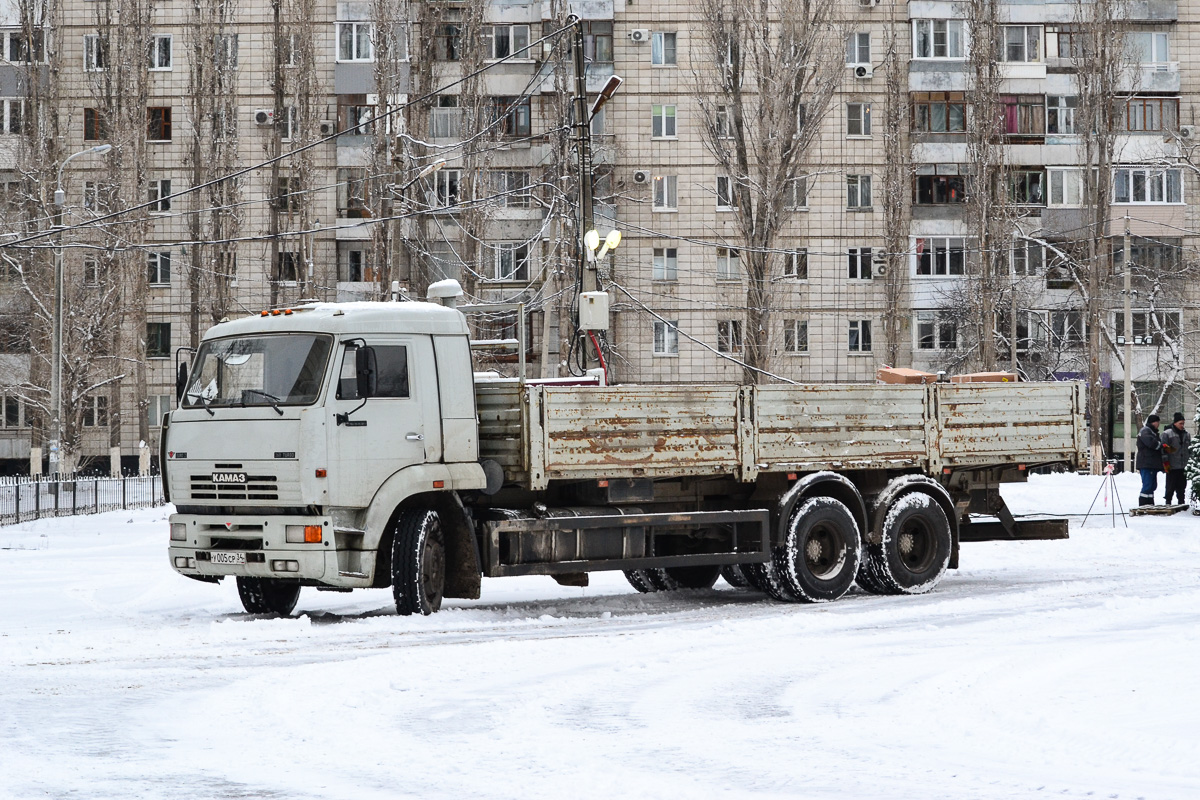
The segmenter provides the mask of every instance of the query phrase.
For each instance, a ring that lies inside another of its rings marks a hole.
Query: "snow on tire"
[[[841,501],[828,497],[813,497],[803,502],[793,513],[788,522],[784,545],[785,557],[778,562],[778,570],[790,593],[803,602],[828,602],[842,597],[853,584],[860,560],[860,538],[857,524],[851,511]]]
[[[781,602],[798,602],[799,598],[792,593],[782,575],[779,565],[786,557],[786,547],[774,547],[773,552],[774,556],[772,560],[767,562],[750,564],[743,566],[748,578],[753,586],[764,592],[771,598]]]
[[[393,533],[392,566],[392,581],[393,595],[398,615],[428,615],[440,610],[445,583],[446,565],[444,541],[439,516],[436,511],[425,509],[411,509],[401,512]]]
[[[751,588],[751,585],[740,564],[724,565],[720,571],[721,577],[731,586],[735,588]]]
[[[624,570],[624,575],[631,586],[641,593],[651,593],[659,591],[649,574],[649,570]]]
[[[276,614],[280,616],[289,616],[297,603],[301,586],[297,583],[289,583],[270,578],[238,577],[236,581],[239,597],[245,610],[253,614]]]
[[[891,505],[868,539],[858,578],[859,586],[869,592],[880,594],[916,594],[931,591],[940,580],[948,567],[952,545],[952,534],[946,514],[934,498],[920,492],[912,492],[902,496]]]

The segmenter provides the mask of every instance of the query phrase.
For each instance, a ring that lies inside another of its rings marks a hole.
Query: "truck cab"
[[[164,485],[178,512],[171,516],[170,564],[184,576],[210,581],[235,576],[248,611],[281,611],[302,585],[342,589],[388,584],[387,575],[377,575],[380,536],[398,506],[421,493],[479,489],[487,484],[478,459],[478,437],[468,328],[461,312],[428,303],[319,303],[292,309],[281,309],[215,326],[206,335],[180,388],[179,408],[170,415],[163,439]]]

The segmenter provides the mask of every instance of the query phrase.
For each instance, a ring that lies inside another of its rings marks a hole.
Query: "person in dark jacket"
[[[1162,467],[1162,445],[1159,435],[1160,416],[1152,414],[1147,417],[1146,423],[1137,436],[1137,447],[1135,467],[1140,471],[1142,485],[1138,506],[1154,505],[1154,494],[1157,488],[1157,475]]]
[[[1175,412],[1172,425],[1162,432],[1161,436],[1163,468],[1166,473],[1165,480],[1166,489],[1165,504],[1170,505],[1173,494],[1177,495],[1177,504],[1185,504],[1186,474],[1186,466],[1189,458],[1191,435],[1187,430],[1184,415],[1180,412]]]

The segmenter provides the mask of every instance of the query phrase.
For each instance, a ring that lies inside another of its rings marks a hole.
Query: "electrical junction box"
[[[581,330],[589,331],[600,330],[605,331],[609,329],[609,295],[605,292],[584,292],[579,295],[579,326]]]

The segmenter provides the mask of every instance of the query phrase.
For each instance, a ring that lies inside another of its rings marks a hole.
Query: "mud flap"
[[[452,598],[477,599],[481,596],[481,561],[472,518],[455,492],[447,492],[439,495],[435,507],[441,519],[447,560],[444,596]]]

